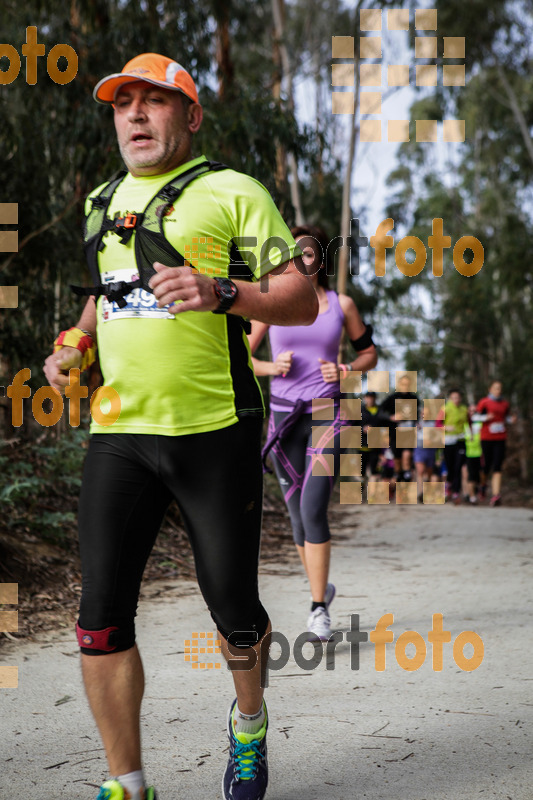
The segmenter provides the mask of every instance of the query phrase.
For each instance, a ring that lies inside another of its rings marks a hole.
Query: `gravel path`
[[[330,611],[340,640],[329,656],[294,642],[305,629],[309,593],[296,563],[277,567],[270,562],[261,571],[261,591],[275,628],[287,641],[291,656],[283,666],[279,644],[272,649],[278,667],[272,670],[266,695],[270,713],[269,747],[271,776],[268,800],[456,800],[529,800],[533,795],[532,744],[533,674],[531,670],[533,537],[531,509],[394,506],[342,506],[336,514],[331,577],[338,589]],[[232,694],[230,677],[216,655],[204,656],[213,668],[193,669],[184,659],[185,642],[195,632],[212,632],[212,623],[193,581],[148,584],[138,618],[138,636],[145,663],[147,686],[143,711],[145,769],[161,800],[202,800],[220,797],[220,781],[226,758],[225,716]],[[0,690],[0,798],[93,800],[106,773],[105,758],[85,700],[72,632],[64,629],[29,643],[11,643],[2,649],[0,663],[19,667],[19,688]],[[384,614],[392,614],[394,641],[381,648],[368,640],[358,647],[345,638],[359,617],[360,631],[370,633]],[[442,646],[442,671],[434,671],[428,635],[434,614],[441,614],[452,641]],[[416,670],[403,669],[415,654],[415,644],[395,643],[404,631],[413,631],[421,666]],[[476,647],[453,645],[461,631],[473,631]],[[375,658],[385,649],[386,669],[377,672]],[[481,666],[466,670],[481,653],[480,640],[484,651]]]

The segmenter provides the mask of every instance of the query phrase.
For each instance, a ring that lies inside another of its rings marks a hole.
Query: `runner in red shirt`
[[[510,408],[509,402],[502,398],[502,383],[498,380],[493,382],[490,386],[488,395],[477,403],[477,413],[483,415],[483,424],[481,430],[481,439],[484,461],[484,469],[486,477],[492,471],[491,485],[492,495],[490,502],[491,506],[501,505],[501,472],[505,454],[507,431],[507,423],[514,422],[515,418],[509,416]]]

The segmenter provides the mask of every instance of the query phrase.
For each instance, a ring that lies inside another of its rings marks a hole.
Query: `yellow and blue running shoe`
[[[233,722],[234,711],[237,701],[235,700],[230,709],[228,723],[228,734],[230,745],[230,750],[228,764],[223,777],[222,787],[224,800],[263,800],[266,792],[268,781],[266,734],[268,726],[268,718],[265,705],[265,721],[258,734],[235,733]]]
[[[108,780],[102,784],[96,800],[131,800],[132,794],[116,780]],[[144,793],[144,800],[158,800],[153,787],[147,787]]]

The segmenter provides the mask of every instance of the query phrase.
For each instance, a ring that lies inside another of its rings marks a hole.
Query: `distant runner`
[[[490,499],[490,506],[497,506],[501,504],[502,468],[506,452],[507,424],[514,423],[516,418],[510,415],[510,403],[502,397],[502,382],[496,379],[490,386],[488,395],[477,403],[477,412],[484,416],[481,432],[481,441],[484,463],[484,470],[487,477],[492,473],[491,481],[492,495]]]
[[[458,389],[454,388],[449,391],[448,400],[438,419],[444,422],[445,434],[445,442],[444,455],[447,471],[447,496],[451,495],[452,500],[456,504],[461,503],[462,469],[465,462],[465,426],[469,420],[468,409],[462,400],[462,394]]]
[[[403,428],[415,428],[420,415],[421,404],[417,394],[411,390],[411,378],[407,373],[398,378],[396,391],[388,395],[383,401],[380,407],[380,411],[386,414],[395,425],[395,429],[391,427],[391,448],[394,455],[395,481],[411,481],[413,477],[412,472],[412,458],[414,447],[404,447],[396,443],[396,431]],[[416,411],[413,419],[407,419],[402,410],[403,401],[411,401],[416,399]]]

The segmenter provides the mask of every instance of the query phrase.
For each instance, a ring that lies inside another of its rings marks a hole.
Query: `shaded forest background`
[[[196,79],[205,116],[195,149],[259,179],[270,190],[288,224],[305,220],[322,225],[330,237],[347,234],[351,217],[365,219],[368,197],[351,189],[360,164],[359,110],[351,117],[331,114],[331,36],[346,35],[355,37],[355,76],[358,72],[359,36],[359,15],[360,9],[410,8],[411,20],[421,3],[315,0],[184,0],[180,1],[76,0],[19,3],[3,0],[0,38],[21,52],[27,26],[34,25],[47,53],[56,43],[68,43],[79,55],[79,73],[73,82],[59,87],[46,73],[46,58],[38,58],[38,84],[26,84],[24,58],[18,79],[0,88],[0,124],[1,202],[19,203],[19,253],[0,255],[0,285],[19,285],[19,308],[0,311],[0,385],[6,387],[19,369],[30,367],[32,392],[45,383],[41,367],[57,333],[75,322],[81,305],[68,289],[71,283],[89,283],[80,242],[83,202],[89,191],[121,167],[110,110],[95,103],[90,95],[96,82],[142,51],[162,52],[181,62]],[[468,279],[449,267],[442,278],[432,278],[429,266],[416,278],[404,278],[394,267],[393,251],[386,278],[347,279],[347,289],[380,338],[380,330],[403,347],[403,367],[418,371],[419,379],[441,394],[452,385],[460,385],[470,401],[485,395],[489,379],[499,377],[517,413],[518,472],[524,482],[532,476],[531,446],[533,350],[533,270],[531,257],[533,148],[532,8],[529,0],[438,0],[438,65],[443,64],[442,36],[466,36],[466,84],[460,88],[439,86],[419,92],[410,110],[412,132],[415,119],[466,118],[467,140],[447,148],[439,159],[433,146],[412,141],[400,145],[383,207],[395,221],[395,240],[412,234],[427,242],[434,216],[445,219],[445,232],[454,242],[467,232],[483,242],[486,260],[480,273]],[[10,402],[0,395],[0,534],[70,537],[87,426],[73,432],[64,419],[52,430],[37,426],[27,408],[23,427],[12,428]],[[344,247],[336,264],[340,287],[345,285],[348,253]],[[295,85],[306,106],[305,121],[297,113]],[[423,63],[414,58],[414,26],[410,25],[410,64]]]

